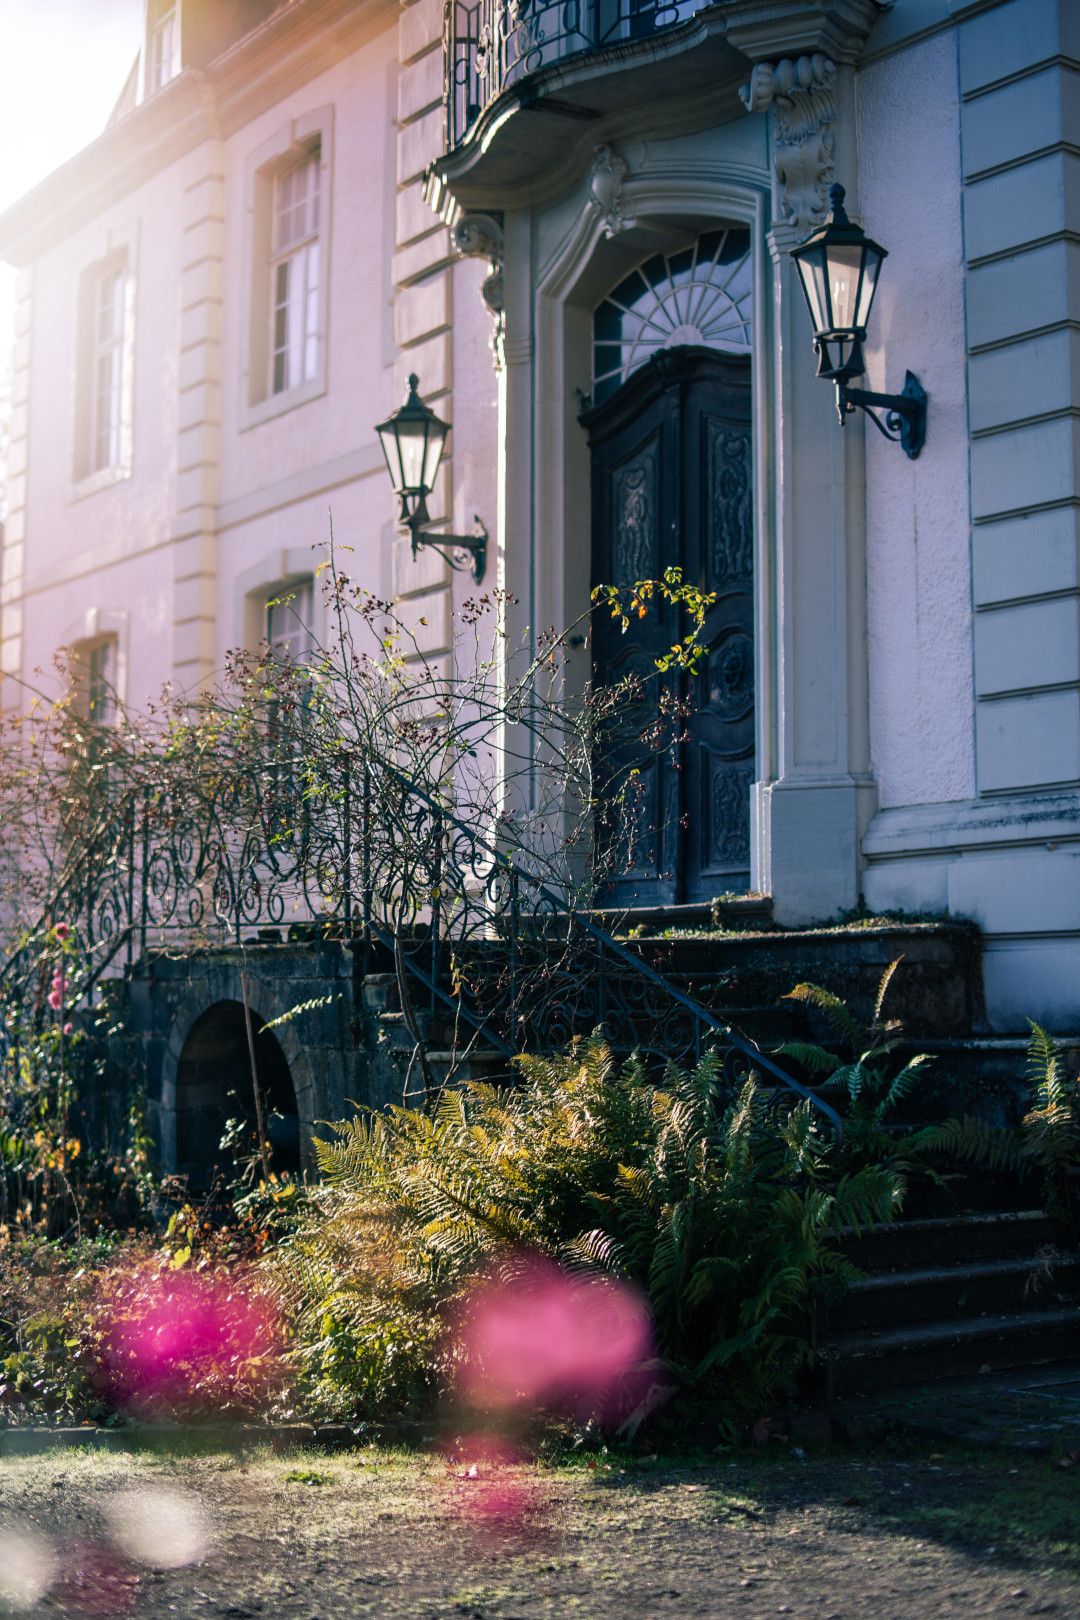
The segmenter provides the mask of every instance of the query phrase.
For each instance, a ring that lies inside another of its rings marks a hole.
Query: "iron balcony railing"
[[[474,0],[447,0],[444,29],[448,147],[452,150],[465,140],[480,115],[502,92],[543,67],[566,58],[649,38],[684,21],[716,0]]]

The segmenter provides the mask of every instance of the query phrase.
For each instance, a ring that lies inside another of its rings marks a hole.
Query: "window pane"
[[[736,225],[705,233],[694,247],[648,257],[639,268],[623,278],[595,310],[593,336],[593,398],[598,401],[610,396],[625,379],[662,349],[677,346],[703,346],[727,352],[747,354],[751,343],[752,292],[750,235],[746,227]]]

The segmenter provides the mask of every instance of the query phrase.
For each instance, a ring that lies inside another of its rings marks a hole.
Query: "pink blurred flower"
[[[154,1272],[136,1273],[112,1303],[104,1326],[98,1376],[113,1402],[122,1409],[140,1411],[166,1408],[173,1411],[258,1405],[267,1385],[280,1339],[278,1318],[267,1301],[245,1291],[241,1280],[226,1273]]]
[[[54,933],[56,938],[61,941],[65,940],[70,936],[71,930],[69,925],[64,922],[60,922],[54,925]]]
[[[138,1600],[139,1578],[127,1561],[116,1557],[106,1548],[93,1542],[80,1540],[69,1545],[65,1551],[59,1579],[51,1594],[51,1600],[62,1615],[102,1617],[128,1614]]]
[[[49,1007],[53,1010],[57,1011],[61,1010],[63,1003],[62,991],[54,985],[49,994],[47,999]]]
[[[70,1022],[66,1022],[63,1026],[63,1033],[66,1037],[72,1035],[74,1031],[74,1025]]]
[[[460,1326],[460,1343],[466,1357],[462,1391],[474,1405],[497,1409],[552,1408],[612,1416],[630,1409],[643,1394],[641,1366],[652,1354],[651,1324],[647,1304],[637,1291],[611,1279],[572,1277],[548,1260],[536,1259],[511,1280],[482,1283],[467,1302]]]

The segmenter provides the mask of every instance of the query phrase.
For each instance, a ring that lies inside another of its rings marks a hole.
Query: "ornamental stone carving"
[[[491,343],[496,370],[501,369],[504,361],[504,291],[503,268],[503,231],[499,220],[490,214],[464,214],[451,229],[451,245],[461,256],[487,259],[491,269],[481,285],[480,292],[484,304],[495,323]]]
[[[825,219],[828,212],[827,190],[834,173],[834,144],[833,127],[836,111],[835,83],[837,70],[835,62],[819,53],[754,65],[749,82],[739,92],[743,105],[751,112],[771,110],[774,136],[774,162],[782,219],[805,232]]]
[[[623,215],[623,186],[629,167],[611,145],[596,146],[589,178],[589,204],[602,222],[605,236],[609,239],[636,223]]]

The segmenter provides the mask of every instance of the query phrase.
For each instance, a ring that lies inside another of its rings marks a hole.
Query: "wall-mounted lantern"
[[[918,457],[926,437],[927,396],[914,374],[908,370],[902,394],[884,394],[848,386],[865,371],[862,351],[880,270],[887,252],[849,220],[844,208],[845,189],[838,184],[830,188],[831,217],[792,252],[814,329],[814,346],[819,358],[817,375],[834,381],[840,426],[856,407],[862,408],[885,437],[899,442],[911,460]]]
[[[438,417],[419,397],[417,374],[409,375],[407,401],[376,427],[396,494],[400,499],[399,524],[410,531],[414,559],[420,545],[433,547],[457,571],[471,571],[478,584],[484,578],[488,535],[478,516],[474,535],[461,536],[443,531],[431,532],[427,498],[432,491],[450,425]]]

